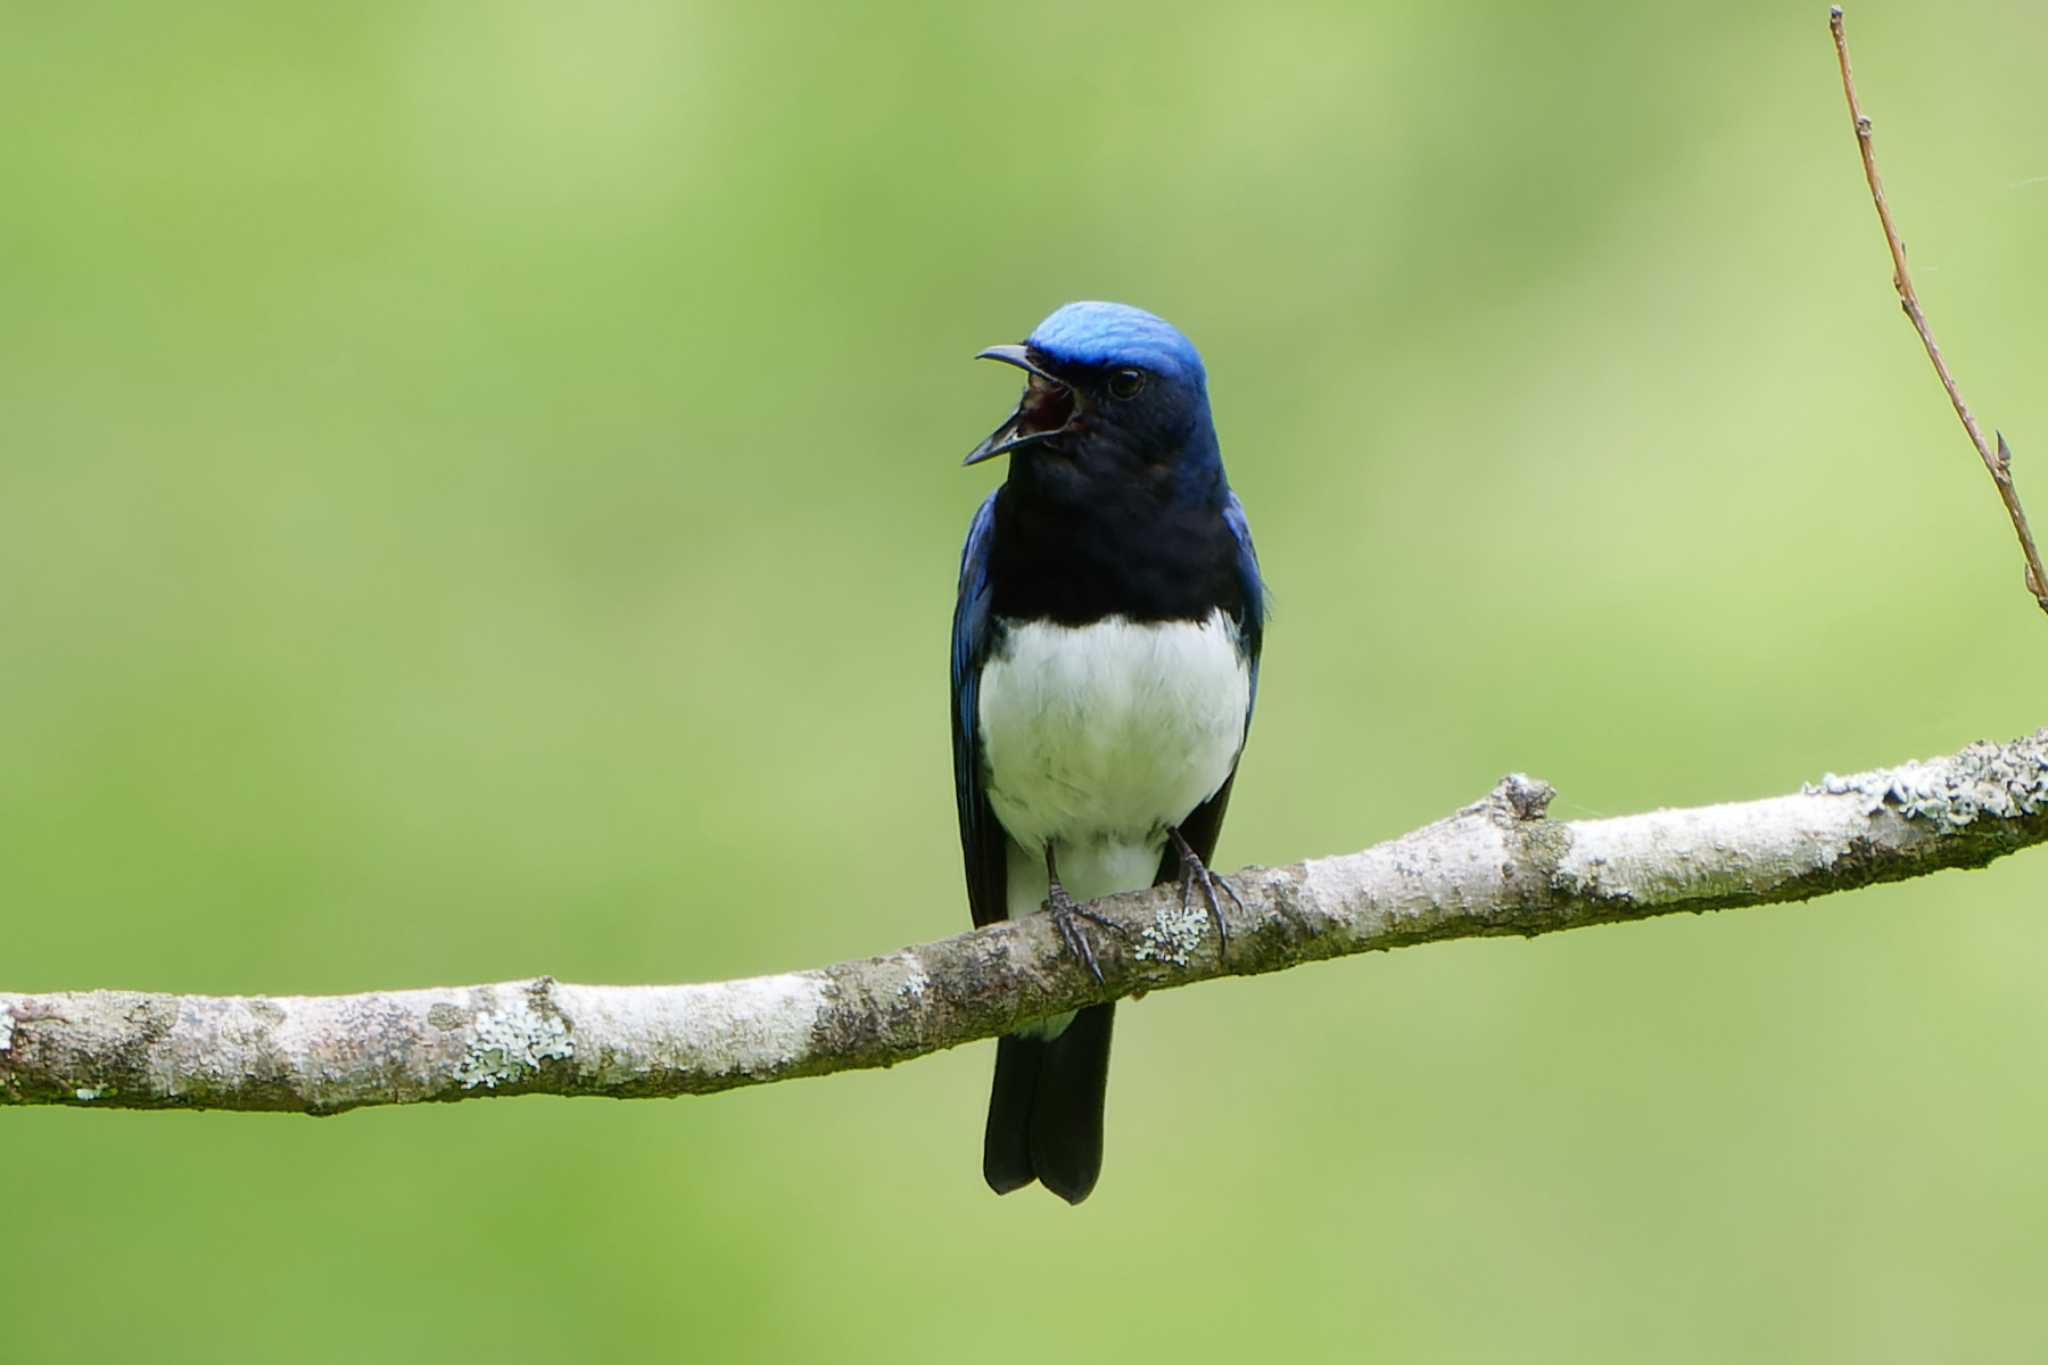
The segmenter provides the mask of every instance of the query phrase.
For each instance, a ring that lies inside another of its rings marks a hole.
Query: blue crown
[[[1197,349],[1175,327],[1153,314],[1125,304],[1097,301],[1081,301],[1064,305],[1039,323],[1026,343],[1055,362],[1086,366],[1134,366],[1188,383],[1199,390],[1206,387],[1205,369]]]

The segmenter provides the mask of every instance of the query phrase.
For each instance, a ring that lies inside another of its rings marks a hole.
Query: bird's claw
[[[1087,910],[1057,882],[1051,884],[1046,904],[1047,909],[1068,950],[1088,971],[1099,986],[1105,982],[1091,942],[1079,921],[1086,921],[1124,937],[1129,938],[1128,931],[1116,922]]]
[[[1180,902],[1183,912],[1187,909],[1195,886],[1200,886],[1218,933],[1219,943],[1219,961],[1227,958],[1228,944],[1227,924],[1221,910],[1218,889],[1231,900],[1240,912],[1245,911],[1244,903],[1228,879],[1210,870],[1177,829],[1169,829],[1169,834],[1179,854],[1181,862]]]

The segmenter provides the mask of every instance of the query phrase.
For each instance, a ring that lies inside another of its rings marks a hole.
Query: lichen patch
[[[516,1082],[536,1072],[545,1061],[573,1056],[574,1043],[567,1027],[560,1018],[541,1016],[519,995],[507,1009],[479,1011],[474,1021],[475,1035],[456,1070],[456,1077],[464,1089],[492,1088]]]
[[[1165,907],[1155,910],[1152,924],[1141,929],[1141,940],[1133,950],[1133,956],[1140,960],[1164,962],[1183,967],[1189,965],[1191,953],[1201,945],[1209,930],[1210,918],[1206,907],[1197,905]]]
[[[1808,793],[1859,797],[1867,816],[1888,809],[1908,819],[1928,822],[1941,832],[1950,833],[1974,823],[1980,816],[2008,819],[2048,812],[2048,730],[2003,746],[1980,740],[1950,758],[1905,763],[1896,767],[1845,776],[1829,773],[1803,789]]]

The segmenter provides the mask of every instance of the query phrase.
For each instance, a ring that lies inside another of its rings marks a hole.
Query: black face
[[[1077,415],[1060,435],[1046,445],[1087,463],[1105,475],[1157,480],[1191,454],[1190,438],[1200,411],[1199,398],[1192,400],[1187,389],[1172,379],[1138,366],[1063,367],[1054,372],[1073,394]]]
[[[1017,366],[1030,375],[1016,411],[963,461],[969,465],[1000,455],[1041,449],[1077,458],[1105,444],[1164,454],[1172,450],[1185,433],[1185,404],[1175,402],[1173,387],[1143,368],[1128,366],[1082,366],[1063,364],[1024,345],[992,347],[980,354]]]

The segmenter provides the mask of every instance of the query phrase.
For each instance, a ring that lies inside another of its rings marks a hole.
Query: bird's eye
[[[1113,371],[1108,378],[1108,389],[1111,395],[1119,399],[1128,400],[1138,395],[1145,386],[1148,377],[1142,370],[1126,368]]]

